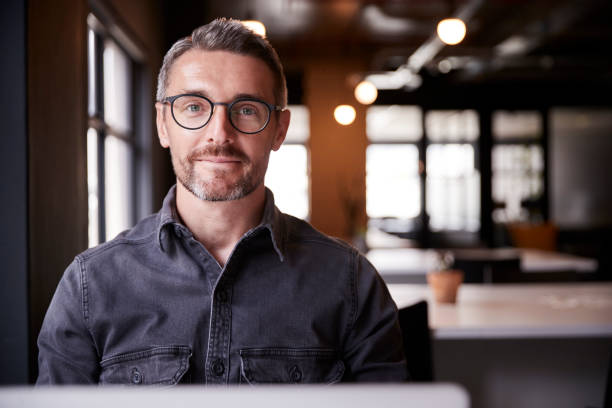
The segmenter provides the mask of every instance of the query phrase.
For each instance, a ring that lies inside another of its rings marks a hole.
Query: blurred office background
[[[272,155],[268,180],[281,209],[306,219],[323,232],[354,242],[363,249],[396,246],[427,248],[491,248],[517,245],[513,227],[542,232],[549,249],[596,259],[598,268],[589,279],[602,282],[611,278],[612,187],[612,53],[612,2],[589,0],[454,0],[378,0],[175,1],[163,0],[7,0],[1,4],[2,58],[0,71],[3,131],[0,165],[2,212],[0,323],[1,360],[0,383],[31,383],[36,377],[36,337],[49,302],[64,269],[78,252],[109,239],[160,207],[162,198],[174,181],[168,153],[160,148],[155,131],[153,107],[157,73],[164,53],[174,41],[217,16],[261,20],[286,69],[292,122],[286,145]],[[445,45],[436,38],[436,23],[449,16],[462,16],[468,33],[460,45]],[[379,88],[375,103],[366,105],[355,100],[354,87],[369,75]],[[350,125],[340,125],[333,117],[335,107],[344,104],[353,106],[357,115]]]

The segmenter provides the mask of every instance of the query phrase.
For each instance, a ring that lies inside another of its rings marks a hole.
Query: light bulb
[[[337,122],[342,125],[350,125],[355,120],[356,116],[356,112],[353,106],[347,105],[340,105],[335,108],[334,113],[334,117]]]
[[[356,100],[360,103],[366,105],[372,104],[376,100],[378,93],[377,89],[371,82],[367,81],[362,81],[355,87],[354,93]]]
[[[459,43],[464,39],[466,32],[466,26],[464,22],[460,19],[454,18],[446,19],[440,21],[437,26],[437,32],[440,39],[445,43],[449,45],[455,45]]]

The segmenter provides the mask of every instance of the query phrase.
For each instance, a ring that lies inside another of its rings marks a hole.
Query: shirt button
[[[212,368],[212,372],[215,376],[219,377],[223,375],[224,371],[224,365],[222,361],[217,359],[218,360],[213,361],[211,368]]]
[[[290,380],[295,383],[297,383],[301,381],[302,377],[302,373],[298,366],[296,366],[298,365],[294,366],[290,369],[289,374]]]
[[[131,380],[133,384],[141,384],[142,382],[142,375],[138,369],[137,368],[133,368],[131,372]]]

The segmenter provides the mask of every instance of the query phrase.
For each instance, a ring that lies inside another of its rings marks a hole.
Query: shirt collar
[[[157,241],[159,246],[162,251],[165,251],[164,242],[168,237],[168,233],[165,227],[170,224],[180,224],[176,206],[176,185],[173,185],[168,192],[163,201],[162,207],[158,214]]]
[[[266,187],[265,191],[266,195],[263,216],[259,228],[263,227],[269,230],[273,246],[282,263],[284,260],[285,246],[286,242],[285,231],[285,227],[283,223],[283,215],[275,205],[273,193]]]
[[[275,205],[273,193],[266,186],[265,193],[265,201],[262,219],[259,225],[245,234],[245,236],[252,234],[263,228],[268,229],[274,249],[278,256],[281,262],[284,261],[285,245],[285,236],[283,219],[282,214]],[[160,248],[163,252],[165,246],[164,241],[168,239],[167,225],[180,225],[185,228],[180,222],[176,206],[176,185],[171,187],[163,201],[162,207],[158,214],[157,241]]]

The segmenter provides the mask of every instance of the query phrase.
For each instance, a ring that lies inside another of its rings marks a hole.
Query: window
[[[366,123],[368,139],[370,143],[366,151],[366,209],[369,219],[408,219],[417,217],[421,211],[421,193],[419,173],[419,155],[418,144],[422,137],[422,117],[421,108],[414,106],[392,106],[372,106],[367,110]]]
[[[88,18],[88,100],[89,128],[87,132],[87,153],[89,224],[89,247],[93,246],[110,239],[134,224],[137,214],[136,180],[145,181],[138,177],[136,158],[143,153],[136,130],[136,104],[138,81],[137,64],[91,13]]]
[[[428,140],[426,152],[427,173],[426,182],[426,206],[429,217],[429,224],[432,231],[477,231],[480,227],[480,174],[476,167],[475,153],[479,135],[478,113],[473,110],[433,110],[427,112],[425,119],[426,132]]]
[[[492,165],[492,194],[495,207],[493,214],[494,221],[499,222],[526,221],[540,213],[539,202],[544,190],[544,153],[542,145],[542,117],[538,111],[495,111],[492,117],[493,146],[491,155]]]
[[[310,207],[309,198],[309,181],[308,150],[306,146],[310,133],[308,109],[304,106],[295,105],[288,107],[291,112],[291,120],[285,141],[279,150],[271,153],[268,168],[265,179],[266,186],[271,189],[274,194],[276,206],[282,211],[302,219],[308,219]]]

